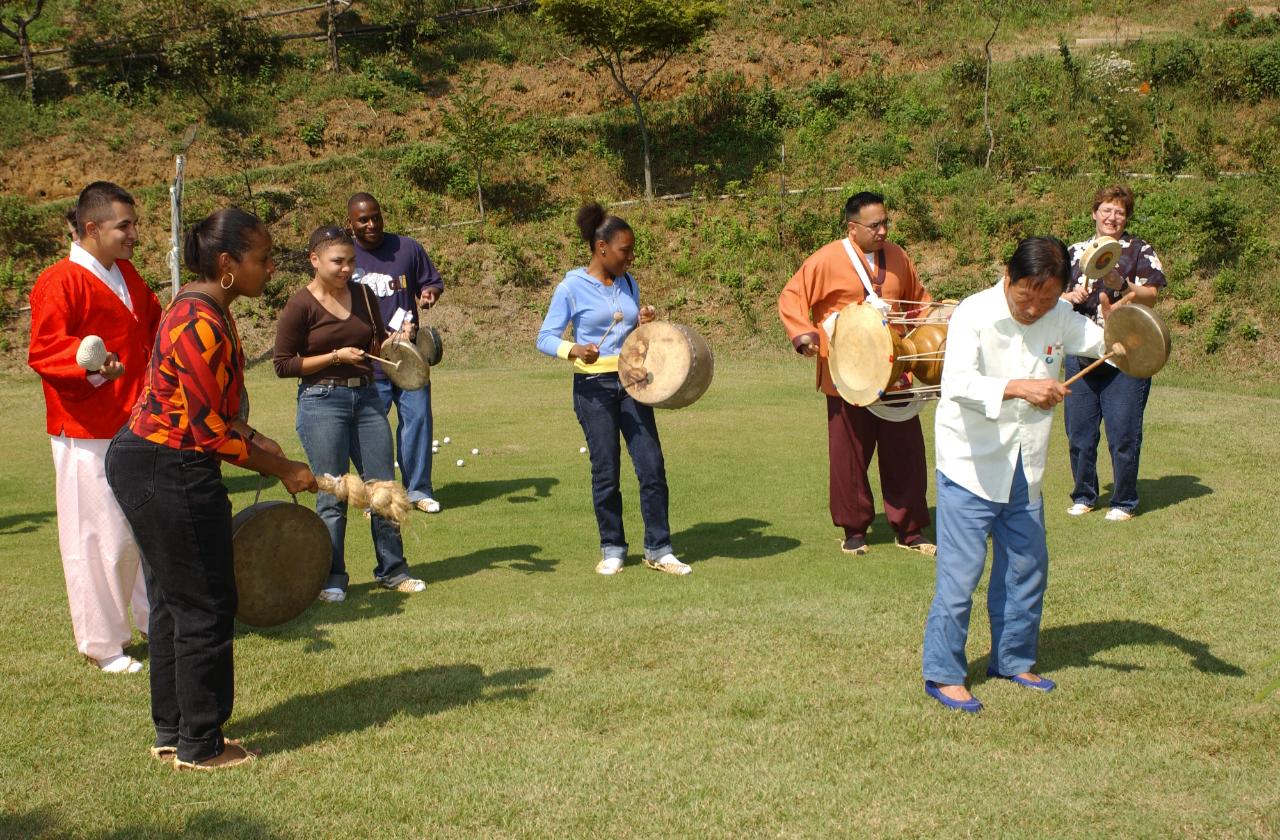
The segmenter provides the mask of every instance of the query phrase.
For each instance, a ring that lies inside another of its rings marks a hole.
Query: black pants
[[[231,510],[218,459],[206,453],[174,449],[138,438],[125,428],[114,437],[106,458],[106,477],[131,526],[140,549],[151,611],[149,631],[151,701],[157,746],[176,746],[180,760],[191,761],[213,758],[225,749],[221,728],[232,712],[234,688],[232,642],[237,601],[232,552]]]

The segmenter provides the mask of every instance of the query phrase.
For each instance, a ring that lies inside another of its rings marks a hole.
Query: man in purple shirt
[[[409,237],[384,232],[384,223],[379,203],[372,195],[362,192],[352,196],[347,203],[349,227],[356,243],[356,270],[352,279],[365,285],[377,299],[383,322],[391,333],[399,332],[411,341],[419,325],[419,307],[430,308],[443,292],[443,280],[421,244]],[[393,402],[397,409],[396,447],[402,478],[410,500],[419,511],[437,513],[441,507],[434,497],[431,478],[432,456],[432,408],[429,381],[423,388],[411,391],[400,388],[387,379],[380,366],[374,363],[375,383],[382,398],[384,411],[389,412]]]

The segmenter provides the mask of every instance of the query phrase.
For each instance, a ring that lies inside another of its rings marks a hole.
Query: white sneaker
[[[658,558],[654,559],[645,558],[643,562],[647,567],[670,574],[682,576],[690,574],[692,570],[690,566],[678,560],[673,553],[668,553]]]
[[[1121,522],[1128,521],[1134,518],[1134,514],[1119,508],[1111,508],[1105,516],[1106,521],[1117,522]]]
[[[343,589],[336,587],[324,588],[319,594],[318,599],[324,601],[334,603],[340,603],[345,601],[346,594]]]
[[[441,509],[441,504],[432,497],[426,497],[415,502],[414,505],[417,510],[427,513],[438,513]]]
[[[140,672],[144,666],[141,662],[123,654],[121,654],[108,659],[97,661],[98,668],[105,673],[120,673],[131,674]]]
[[[1081,516],[1092,511],[1094,507],[1081,503],[1075,503],[1067,509],[1067,514],[1071,516]]]
[[[425,582],[419,579],[408,578],[397,584],[388,588],[398,592],[410,594],[425,591],[426,587]]]
[[[623,569],[624,559],[620,557],[604,557],[596,566],[596,572],[602,575],[611,576],[620,572]]]

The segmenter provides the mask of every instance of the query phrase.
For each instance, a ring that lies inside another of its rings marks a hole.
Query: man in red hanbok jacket
[[[132,637],[128,613],[131,604],[137,627],[145,633],[149,615],[138,550],[127,522],[105,479],[104,462],[109,441],[128,418],[142,386],[161,312],[159,301],[129,261],[138,235],[133,197],[113,183],[95,182],[82,190],[75,213],[79,242],[72,244],[70,256],[43,271],[30,294],[32,323],[28,362],[42,380],[55,469],[59,541],[77,649],[105,672],[132,673],[141,670],[141,664],[122,652]],[[85,336],[98,335],[107,350],[106,360],[94,371],[79,365],[76,354]]]

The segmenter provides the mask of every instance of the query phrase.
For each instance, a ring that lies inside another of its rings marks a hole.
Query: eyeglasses
[[[885,218],[867,225],[856,220],[851,220],[852,223],[871,230],[883,229],[887,231],[890,227],[891,223],[889,219]]]
[[[1123,209],[1113,208],[1106,208],[1100,207],[1095,212],[1102,217],[1126,219],[1128,214]]]

